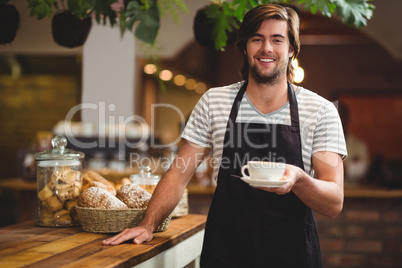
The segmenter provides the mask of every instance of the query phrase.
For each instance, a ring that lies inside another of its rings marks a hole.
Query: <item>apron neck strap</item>
[[[288,93],[290,108],[291,123],[291,127],[292,131],[299,131],[299,121],[298,106],[295,93],[292,85],[288,82],[287,81],[288,89]],[[246,80],[240,89],[234,101],[230,114],[229,119],[234,123],[236,119],[240,106],[240,105],[248,84],[248,81]]]

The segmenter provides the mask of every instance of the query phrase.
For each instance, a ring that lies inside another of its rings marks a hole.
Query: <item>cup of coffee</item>
[[[250,179],[254,179],[270,181],[279,181],[282,177],[284,173],[286,164],[284,163],[277,162],[261,161],[248,161],[248,163],[241,168],[241,172],[242,176]],[[249,174],[248,176],[245,172],[247,168]]]

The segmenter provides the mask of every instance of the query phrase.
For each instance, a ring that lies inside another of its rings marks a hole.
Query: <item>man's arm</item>
[[[343,184],[343,164],[341,156],[339,154],[331,152],[319,152],[312,155],[312,162],[315,172],[315,178],[313,178],[307,174],[301,169],[295,166],[287,165],[284,176],[288,178],[289,182],[278,188],[261,188],[267,191],[274,192],[278,194],[285,194],[293,191],[300,199],[304,203],[313,210],[334,219],[342,211],[344,195]]]
[[[186,186],[198,166],[209,152],[209,148],[205,148],[194,144],[186,140],[183,140],[176,157],[169,169],[159,182],[153,194],[144,217],[141,223],[138,227],[127,229],[115,236],[101,242],[104,245],[116,245],[128,240],[133,239],[134,243],[139,244],[145,241],[150,241],[153,237],[152,233],[174,209],[182,197]]]

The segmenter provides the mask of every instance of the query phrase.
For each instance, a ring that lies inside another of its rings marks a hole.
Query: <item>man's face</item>
[[[291,56],[293,55],[293,49],[289,47],[287,23],[286,21],[272,19],[264,21],[254,35],[248,39],[246,49],[249,66],[249,79],[254,79],[256,83],[265,84],[273,84],[281,78],[286,75],[287,66]]]

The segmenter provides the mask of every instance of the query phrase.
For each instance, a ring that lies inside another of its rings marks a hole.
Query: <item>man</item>
[[[341,212],[343,204],[343,172],[342,157],[346,157],[346,149],[340,120],[336,109],[332,104],[316,94],[301,87],[295,87],[288,83],[292,78],[291,59],[296,57],[299,51],[299,19],[297,13],[291,8],[273,4],[257,6],[245,15],[236,44],[244,59],[242,74],[245,82],[209,90],[203,96],[195,108],[182,135],[183,141],[175,161],[160,182],[153,196],[144,219],[139,227],[127,230],[103,242],[104,245],[115,245],[132,238],[136,244],[152,240],[152,232],[174,208],[182,196],[184,189],[200,161],[206,156],[211,148],[216,162],[214,175],[217,180],[217,186],[208,216],[201,259],[201,267],[321,267],[320,249],[313,210],[333,218]],[[268,160],[275,161],[285,161],[287,182],[279,188],[254,188],[239,179],[240,169],[249,160]]]

